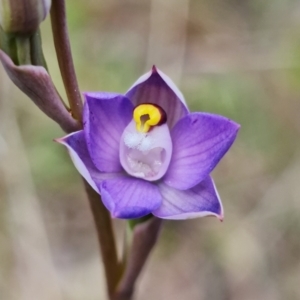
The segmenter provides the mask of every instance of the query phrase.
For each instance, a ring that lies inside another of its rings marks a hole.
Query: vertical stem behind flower
[[[112,299],[113,300],[131,300],[134,292],[135,283],[146,262],[148,258],[150,253],[155,245],[160,232],[162,220],[155,217],[151,217],[150,219],[142,223],[136,225],[133,230],[133,234],[131,246],[128,255],[125,270],[117,290]]]
[[[75,119],[81,122],[82,114],[82,108],[83,106],[74,67],[68,33],[66,19],[66,15],[65,0],[53,0],[51,10],[51,21],[54,40],[55,47],[58,61],[62,77],[71,109],[72,115]]]
[[[85,180],[85,186],[88,196],[89,202],[93,215],[99,242],[104,266],[107,283],[108,292],[110,299],[114,293],[122,275],[122,269],[121,265],[118,261],[117,253],[114,235],[111,218],[108,211],[104,206],[100,198],[99,193],[98,195]]]

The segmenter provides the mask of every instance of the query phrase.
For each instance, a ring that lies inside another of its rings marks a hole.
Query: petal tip
[[[153,65],[151,70],[152,74],[158,73],[157,67],[154,65]]]
[[[231,125],[232,123],[232,129],[233,127],[232,132],[232,137],[235,139],[237,136],[241,127],[241,125],[231,120],[230,121]]]
[[[228,119],[228,120],[232,126],[235,134],[237,134],[239,131],[241,127],[242,126],[238,123],[237,123],[234,121],[230,119]]]
[[[216,215],[216,216],[220,222],[223,222],[224,220],[224,214],[223,213],[219,215]]]
[[[241,126],[240,124],[232,121],[234,124],[236,128],[236,132],[238,132],[240,130]]]
[[[65,138],[61,137],[63,138],[57,138],[53,139],[53,143],[54,142],[61,144],[63,143],[63,139]]]

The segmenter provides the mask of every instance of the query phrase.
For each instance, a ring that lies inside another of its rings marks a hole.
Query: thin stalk
[[[30,38],[27,36],[16,36],[15,39],[17,51],[18,65],[31,65],[30,46]]]
[[[44,56],[42,48],[42,44],[40,30],[38,30],[31,36],[30,40],[31,52],[31,58],[32,64],[38,66],[42,66],[48,71],[47,65]]]
[[[34,33],[33,33],[30,39],[30,44],[31,48],[30,51],[32,64],[36,66],[40,66],[44,67],[47,71],[49,74],[47,64],[43,53],[41,36],[40,29],[39,29]],[[70,112],[70,109],[63,100],[58,91],[56,89],[56,92],[62,103],[68,112]]]
[[[100,195],[96,193],[85,180],[85,186],[87,193],[89,202],[93,216],[96,227],[96,229],[104,266],[107,283],[107,289],[110,300],[113,296],[118,284],[122,275],[122,269],[121,264],[118,260],[117,252],[111,218],[108,211],[104,206],[101,200]]]
[[[162,220],[155,217],[151,217],[147,221],[138,224],[133,228],[131,246],[128,252],[128,256],[126,259],[126,264],[125,269],[117,289],[112,299],[113,300],[131,300],[133,296],[136,281],[144,266],[151,252],[155,245],[161,229]]]
[[[76,76],[72,57],[70,44],[66,20],[66,9],[64,0],[52,0],[51,15],[51,21],[54,40],[55,48],[60,69],[66,92],[71,110],[72,116],[81,123],[82,121],[82,108],[83,106],[81,97]]]
[[[9,48],[7,35],[3,30],[1,26],[0,27],[0,49],[4,51],[5,53],[9,54]]]

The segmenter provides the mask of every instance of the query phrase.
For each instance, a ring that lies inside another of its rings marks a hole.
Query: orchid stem
[[[42,66],[48,71],[47,65],[44,56],[42,48],[42,44],[40,30],[38,30],[31,36],[30,40],[31,50],[31,58],[32,64],[38,66]]]
[[[111,218],[109,213],[103,204],[101,200],[100,195],[93,190],[89,184],[85,180],[85,188],[87,192],[88,197],[95,224],[101,251],[105,272],[107,283],[107,288],[109,297],[111,300],[116,289],[122,275],[122,267],[118,260],[117,252]]]
[[[36,66],[40,66],[44,67],[47,71],[49,74],[47,65],[43,52],[42,46],[42,42],[40,30],[39,28],[31,37],[30,39],[31,53],[31,58],[32,64]],[[67,111],[70,111],[70,109],[66,104],[62,98],[57,90],[56,91],[56,92],[62,103]]]
[[[51,10],[51,21],[54,40],[55,48],[60,69],[73,118],[82,123],[82,111],[83,107],[76,76],[72,56],[66,20],[66,9],[64,0],[53,0]],[[122,275],[122,267],[118,260],[115,238],[112,225],[112,221],[109,213],[104,206],[98,193],[93,190],[88,183],[85,182],[85,186],[94,220],[103,262],[107,284],[107,289],[109,297],[111,300]]]
[[[15,64],[18,64],[18,62],[16,46],[15,40],[13,36],[4,32],[0,25],[0,50],[4,51],[12,60]]]
[[[70,44],[66,20],[66,9],[64,0],[53,0],[51,10],[51,21],[54,40],[55,48],[60,69],[66,92],[71,110],[72,116],[81,123],[82,121],[82,110],[83,106],[81,97],[76,76],[72,57]]]
[[[114,295],[113,300],[131,300],[134,292],[135,283],[145,264],[151,252],[155,245],[161,229],[162,220],[155,217],[148,218],[148,220],[138,224],[133,228],[131,246],[128,255],[125,269],[119,284],[117,290]]]
[[[30,40],[28,36],[16,36],[15,40],[17,49],[18,65],[29,65],[31,64],[30,49]]]

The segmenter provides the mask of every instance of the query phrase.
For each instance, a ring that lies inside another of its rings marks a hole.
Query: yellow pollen
[[[152,126],[158,125],[162,118],[162,114],[161,110],[157,106],[150,104],[142,104],[137,106],[134,110],[133,115],[133,119],[134,119],[136,123],[136,127],[137,131],[145,133],[149,131],[150,130]]]

